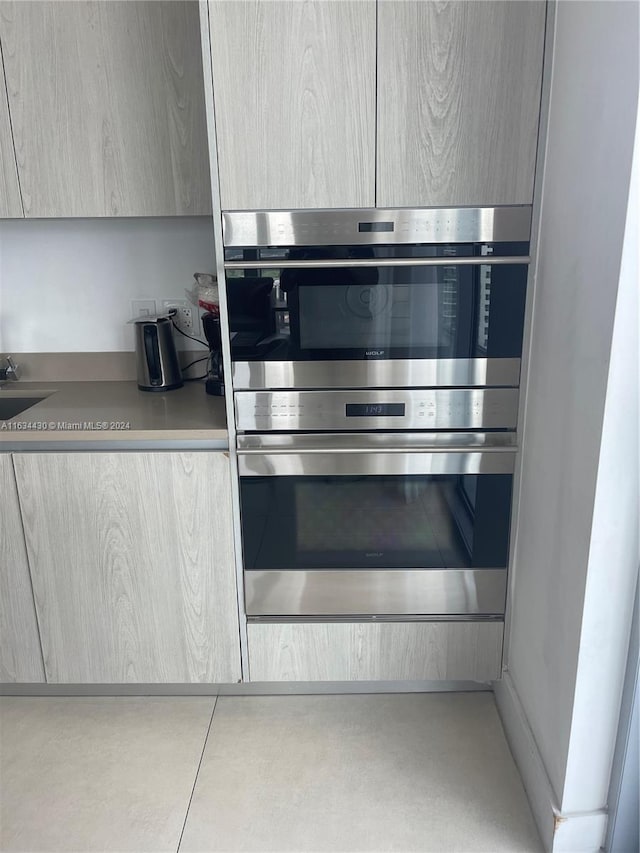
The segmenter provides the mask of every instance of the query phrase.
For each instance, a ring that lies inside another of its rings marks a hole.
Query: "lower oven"
[[[249,617],[345,617],[502,618],[505,605],[511,502],[515,455],[515,435],[509,431],[461,432],[297,433],[239,434],[238,451],[246,609]]]

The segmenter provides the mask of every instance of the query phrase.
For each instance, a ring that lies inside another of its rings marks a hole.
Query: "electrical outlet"
[[[193,307],[187,300],[179,299],[162,300],[163,313],[168,313],[174,309],[175,313],[172,318],[175,325],[178,329],[188,335],[194,336],[196,333],[194,327],[194,311]]]

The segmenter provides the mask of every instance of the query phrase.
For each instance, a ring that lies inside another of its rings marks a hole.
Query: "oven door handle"
[[[488,450],[472,451],[468,449],[450,450],[409,451],[405,450],[359,451],[352,450],[304,452],[279,451],[275,452],[238,451],[239,477],[306,476],[387,476],[491,474],[512,474],[515,469],[516,451],[499,448]]]
[[[308,447],[303,450],[283,448],[271,448],[267,450],[259,448],[237,449],[238,456],[245,455],[268,456],[315,455],[334,456],[350,454],[359,454],[368,455],[381,453],[388,454],[416,454],[479,453],[489,452],[494,453],[514,453],[516,449],[512,446],[485,448],[477,447],[459,446],[424,448],[412,448],[396,446],[383,446],[376,448],[370,446],[334,448],[329,451],[322,447]]]
[[[530,261],[530,255],[518,256],[488,256],[458,257],[385,258],[360,258],[304,260],[272,259],[229,261],[224,261],[224,269],[229,270],[262,269],[268,268],[287,269],[311,269],[344,268],[379,267],[456,266],[501,265],[528,265]],[[228,281],[233,285],[233,277]]]

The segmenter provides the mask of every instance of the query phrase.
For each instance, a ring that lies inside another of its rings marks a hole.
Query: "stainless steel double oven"
[[[524,323],[531,211],[526,207],[458,209],[232,212],[223,214],[226,286],[239,472],[246,613],[253,618],[501,618],[504,613],[520,366]]]

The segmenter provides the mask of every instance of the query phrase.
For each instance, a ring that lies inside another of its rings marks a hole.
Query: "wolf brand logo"
[[[365,357],[379,357],[384,355],[385,351],[383,350],[366,350],[365,353]]]

